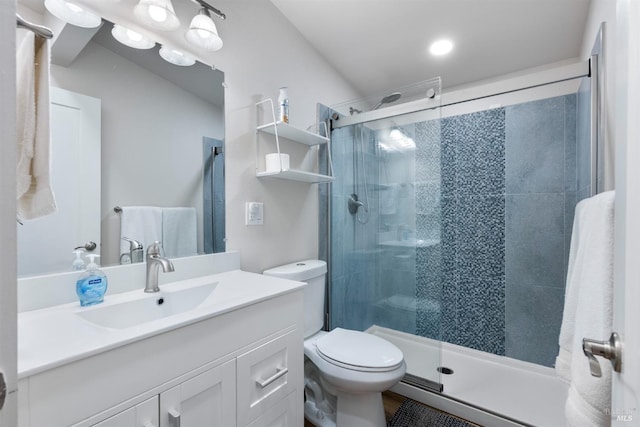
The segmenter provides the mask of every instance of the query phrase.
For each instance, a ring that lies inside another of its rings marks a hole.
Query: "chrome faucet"
[[[162,266],[163,272],[174,272],[174,267],[172,263],[169,259],[160,256],[160,242],[157,241],[148,247],[146,255],[146,283],[144,291],[148,293],[159,292],[158,281],[158,271],[160,266]]]
[[[130,246],[129,251],[122,254],[120,258],[120,264],[137,263],[143,262],[144,253],[143,244],[137,240],[131,239],[127,237],[122,237],[122,240],[129,242]],[[126,261],[128,257],[128,262]]]

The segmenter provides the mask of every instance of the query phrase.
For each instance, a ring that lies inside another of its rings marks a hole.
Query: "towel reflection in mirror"
[[[120,253],[124,255],[132,253],[130,240],[141,243],[143,248],[147,248],[156,241],[162,241],[162,255],[169,258],[197,255],[197,238],[196,209],[192,207],[168,207],[138,206],[124,206],[121,213],[121,242]],[[135,262],[133,256],[129,262]]]

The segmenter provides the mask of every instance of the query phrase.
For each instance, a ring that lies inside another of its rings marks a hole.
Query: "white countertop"
[[[235,310],[300,289],[305,283],[286,280],[237,270],[160,285],[161,292],[154,294],[144,294],[143,289],[112,295],[106,294],[104,303],[95,306],[81,307],[78,302],[65,304],[42,309],[22,312],[18,316],[18,377],[22,378],[146,338]],[[119,303],[136,298],[161,297],[163,292],[194,286],[198,286],[213,282],[218,283],[212,294],[193,310],[123,329],[115,329],[99,326],[82,319],[77,313]]]

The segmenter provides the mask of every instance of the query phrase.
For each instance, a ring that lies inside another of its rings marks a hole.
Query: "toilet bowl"
[[[323,331],[326,264],[318,260],[308,260],[266,270],[264,274],[278,277],[307,282],[304,293],[305,315],[305,339],[304,343],[305,365],[305,417],[319,427],[384,427],[386,424],[381,392],[390,388],[400,381],[406,372],[406,366],[402,352],[396,346],[381,338],[364,332],[337,328],[329,332]]]

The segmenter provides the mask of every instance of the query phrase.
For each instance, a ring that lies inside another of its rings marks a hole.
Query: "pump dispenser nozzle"
[[[84,251],[83,249],[77,249],[72,252],[77,257],[73,260],[72,265],[72,269],[77,271],[84,270],[85,268],[85,262],[82,260],[81,255]]]
[[[89,258],[89,262],[87,266],[87,270],[91,271],[96,270],[98,269],[98,265],[95,262],[95,258],[98,257],[99,259],[100,255],[96,254],[89,254],[88,253],[87,258]]]

